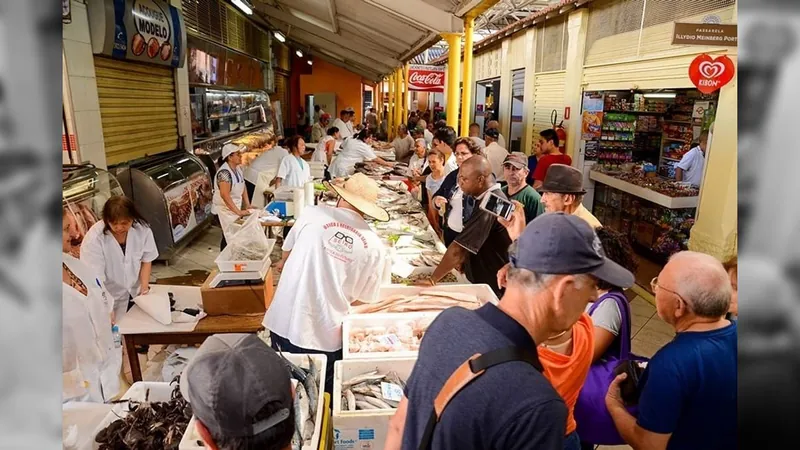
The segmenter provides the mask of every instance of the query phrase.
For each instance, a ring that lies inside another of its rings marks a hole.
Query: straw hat
[[[343,185],[339,186],[326,182],[325,185],[334,191],[343,199],[364,214],[384,222],[389,221],[389,213],[377,205],[379,190],[378,184],[373,180],[361,173],[356,173],[345,181]]]

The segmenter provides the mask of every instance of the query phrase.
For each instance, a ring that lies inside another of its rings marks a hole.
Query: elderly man
[[[724,318],[731,300],[731,288],[728,275],[720,262],[709,255],[692,252],[680,252],[673,256],[658,276],[652,282],[658,315],[677,332],[676,337],[656,353],[650,361],[638,385],[643,386],[638,406],[638,418],[629,414],[621,400],[620,383],[626,379],[626,374],[618,376],[610,386],[606,399],[608,410],[620,434],[635,449],[717,450],[737,448],[737,325]]]
[[[416,127],[419,127],[423,129],[423,136],[427,144],[430,148],[434,137],[434,134],[428,129],[427,122],[421,119],[417,122]]]
[[[406,124],[400,124],[397,128],[397,135],[393,141],[383,146],[382,149],[387,149],[394,148],[395,152],[395,161],[408,164],[409,161],[414,152],[415,144],[414,138],[409,133]]]
[[[508,261],[508,251],[511,241],[505,228],[497,221],[497,217],[482,209],[475,208],[471,214],[463,223],[463,228],[449,245],[443,259],[426,282],[432,286],[453,269],[462,267],[467,279],[472,283],[486,283],[498,294],[502,293],[497,283],[497,273]],[[499,184],[494,183],[490,164],[486,158],[476,154],[464,160],[459,167],[458,176],[458,186],[463,195],[474,199],[476,205],[490,193],[506,199]],[[470,140],[462,138],[466,143],[473,144]]]
[[[499,122],[495,120],[490,120],[486,125],[486,131],[491,130],[489,129],[494,129],[498,131],[498,135],[497,142],[499,146],[503,148],[507,148],[506,143],[504,136],[500,133],[499,126]]]
[[[545,212],[544,204],[539,193],[529,185],[527,184],[526,180],[528,173],[527,158],[523,153],[515,152],[508,156],[503,163],[503,172],[507,185],[503,187],[503,191],[510,200],[519,202],[524,208],[525,223],[529,223],[535,218]]]
[[[552,164],[549,169],[540,190],[542,197],[546,212],[563,212],[577,216],[583,219],[594,228],[600,228],[602,225],[597,218],[582,205],[582,199],[586,192],[582,185],[583,175],[579,170],[570,166],[561,164]]]
[[[482,150],[486,147],[486,142],[481,137],[481,126],[477,123],[472,123],[469,127],[469,136],[478,147]]]
[[[330,114],[324,113],[319,115],[319,120],[313,125],[312,129],[311,138],[311,142],[316,143],[320,142],[327,134],[330,122]]]
[[[504,182],[505,180],[503,166],[504,161],[509,154],[506,148],[502,147],[498,143],[500,135],[498,129],[487,129],[485,136],[486,147],[482,151],[491,164],[493,173],[499,182]]]
[[[341,110],[338,118],[333,121],[332,126],[338,128],[340,132],[342,140],[344,140],[351,137],[355,134],[352,125],[349,121],[351,116],[348,110]]]
[[[398,409],[390,423],[385,450],[415,449],[429,442],[429,449],[563,449],[568,408],[543,374],[536,347],[549,338],[569,330],[580,317],[589,301],[596,295],[596,284],[599,279],[615,285],[633,284],[633,275],[599,253],[598,239],[590,227],[576,217],[562,214],[546,214],[532,221],[518,241],[518,250],[509,274],[506,292],[497,306],[489,303],[473,311],[455,307],[443,311],[429,327],[421,346],[418,358]]]

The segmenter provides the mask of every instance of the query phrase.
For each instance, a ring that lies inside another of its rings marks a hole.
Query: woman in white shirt
[[[354,137],[345,139],[340,152],[333,160],[329,168],[329,171],[332,178],[343,177],[350,177],[355,171],[355,164],[367,161],[371,161],[384,166],[393,167],[394,164],[377,157],[371,146],[372,142],[372,132],[368,129],[364,129]]]
[[[341,133],[337,127],[332,127],[327,131],[327,135],[319,141],[312,156],[312,162],[321,162],[327,166],[330,165],[337,143],[341,138]]]
[[[285,188],[302,188],[307,182],[312,180],[309,164],[300,157],[305,153],[305,141],[299,136],[294,136],[287,139],[285,144],[290,154],[282,159],[278,171],[275,181],[275,185],[276,189]]]
[[[113,320],[113,300],[100,279],[87,264],[70,255],[76,242],[80,237],[76,219],[72,211],[68,207],[63,209],[62,252],[62,402],[74,401],[103,403],[112,400],[120,393],[120,372],[122,364],[122,349],[114,341],[112,332]]]
[[[244,148],[231,143],[224,146],[222,150],[221,165],[215,176],[214,183],[214,192],[212,202],[212,213],[218,216],[223,233],[220,251],[227,246],[226,236],[239,228],[231,226],[240,218],[251,214],[251,206],[248,194],[245,187],[241,153]]]
[[[426,155],[427,153],[427,144],[425,138],[417,138],[415,142],[414,154],[410,157],[409,164],[409,169],[417,176],[421,175],[424,170],[428,167],[428,163]]]
[[[101,220],[93,225],[86,234],[81,245],[81,261],[88,265],[98,277],[98,281],[104,284],[113,299],[113,310],[117,323],[129,308],[131,299],[148,292],[153,261],[158,257],[158,252],[150,226],[137,210],[129,198],[122,196],[113,196],[105,203]]]
[[[437,233],[440,233],[439,218],[432,201],[432,196],[438,191],[446,176],[444,164],[445,157],[443,153],[437,150],[433,149],[428,154],[427,159],[431,172],[425,180],[426,191],[428,196],[427,201],[428,208],[427,212],[429,221]]]

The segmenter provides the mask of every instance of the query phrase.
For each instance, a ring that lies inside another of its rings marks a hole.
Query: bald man
[[[628,413],[621,400],[619,384],[626,378],[622,374],[611,384],[606,399],[607,408],[621,436],[632,448],[697,450],[737,448],[737,325],[725,319],[730,303],[732,291],[728,275],[721,263],[710,255],[693,252],[681,252],[674,255],[652,283],[658,315],[677,332],[676,337],[653,356],[639,382],[643,387],[638,406],[638,418]]]
[[[506,141],[504,136],[500,132],[499,126],[499,122],[495,120],[490,120],[486,125],[486,129],[496,129],[499,134],[497,140],[497,144],[504,149],[507,149]]]
[[[443,277],[454,269],[461,268],[469,281],[476,284],[488,284],[500,298],[503,292],[497,284],[497,273],[508,261],[508,250],[511,240],[505,227],[498,222],[497,217],[482,209],[476,208],[465,224],[462,231],[449,246],[441,262],[429,279],[419,284],[434,285]],[[477,203],[490,193],[507,200],[499,184],[494,182],[491,165],[485,157],[476,154],[460,164],[458,184],[464,194],[475,198]]]

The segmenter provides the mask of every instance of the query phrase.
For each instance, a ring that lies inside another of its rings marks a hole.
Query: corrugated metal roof
[[[424,51],[409,61],[409,63],[414,64],[429,64],[429,62],[434,60],[440,57],[447,52],[447,48],[437,47],[432,47]]]

